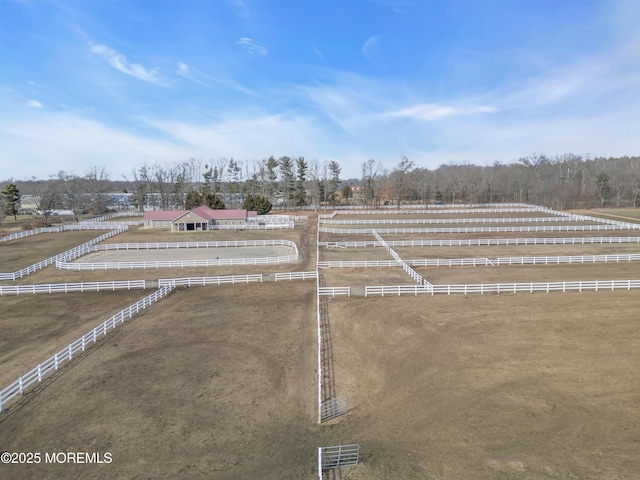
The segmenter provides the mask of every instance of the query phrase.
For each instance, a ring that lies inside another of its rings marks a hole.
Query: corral
[[[116,271],[62,271],[51,265],[15,283],[27,286],[56,281],[104,281],[260,273],[260,284],[179,288],[108,335],[0,413],[0,444],[5,451],[112,452],[113,462],[101,465],[0,465],[3,478],[317,478],[316,451],[318,446],[360,443],[361,463],[338,473],[341,479],[432,478],[632,478],[640,468],[638,371],[640,336],[637,332],[638,286],[630,290],[486,295],[443,295],[425,290],[422,295],[361,298],[367,286],[417,285],[415,278],[425,278],[425,285],[586,280],[639,280],[637,259],[537,265],[429,266],[414,262],[438,259],[632,255],[640,252],[639,230],[632,226],[613,230],[577,231],[440,233],[381,233],[386,248],[371,234],[339,234],[321,229],[353,225],[322,225],[318,237],[314,218],[287,232],[209,232],[206,240],[233,241],[285,238],[296,243],[301,258],[292,264],[226,266]],[[101,297],[106,315],[150,293],[137,291],[0,296],[0,304],[12,317],[3,321],[21,345],[2,364],[31,368],[39,351],[44,358],[93,325]],[[523,212],[411,213],[404,211],[367,214],[367,219],[404,220],[410,219],[548,217],[552,214],[517,206]],[[341,286],[352,289],[352,298],[322,298],[312,282],[273,282],[277,273],[314,270],[317,263],[322,291]],[[165,242],[196,239],[129,230],[100,244]],[[405,246],[399,240],[508,239],[509,245]],[[627,238],[615,243],[514,245],[512,240],[520,238]],[[348,396],[348,411],[318,425],[318,402]],[[566,221],[535,221],[530,225],[608,225],[576,218]],[[363,220],[365,214],[341,212],[335,220]],[[382,225],[374,228],[431,228],[443,225]],[[358,267],[334,265],[356,261],[388,263]],[[11,244],[0,245],[0,257],[11,260]],[[356,241],[372,243],[355,248],[337,244]],[[406,263],[402,267],[387,247]],[[72,308],[87,301],[87,309]],[[476,226],[496,227],[491,221]]]

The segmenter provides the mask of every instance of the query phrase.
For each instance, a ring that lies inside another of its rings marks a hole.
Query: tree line
[[[442,165],[433,170],[418,167],[404,156],[389,173],[382,170],[379,163],[369,160],[362,168],[362,189],[366,202],[399,204],[404,203],[491,203],[514,202],[537,204],[560,210],[609,206],[618,207],[640,207],[640,157],[592,158],[569,154],[552,157],[534,154],[508,164],[496,162],[488,166],[480,166],[469,163],[451,163]]]
[[[193,159],[184,162],[143,164],[120,178],[113,181],[105,167],[92,167],[83,175],[61,170],[47,180],[7,181],[0,197],[3,215],[17,215],[21,199],[28,194],[37,215],[46,217],[57,208],[71,211],[76,219],[83,213],[103,214],[114,201],[113,192],[126,193],[130,204],[141,211],[147,208],[167,209],[188,209],[203,203],[214,208],[239,207],[249,198],[249,206],[257,205],[264,210],[272,205],[284,209],[305,207],[334,206],[340,203],[373,207],[384,205],[447,203],[485,203],[518,202],[538,204],[557,209],[587,208],[597,206],[640,207],[640,157],[594,158],[568,154],[551,157],[535,154],[507,164],[497,162],[483,166],[466,163],[447,163],[433,170],[418,166],[407,157],[401,157],[392,169],[385,169],[380,161],[369,159],[360,166],[361,178],[341,179],[342,166],[334,161],[307,160],[303,157],[271,157],[257,161],[242,161],[224,158],[208,161]]]

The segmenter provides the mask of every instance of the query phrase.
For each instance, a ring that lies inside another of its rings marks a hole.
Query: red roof
[[[247,210],[214,210],[206,206],[200,206],[192,210],[192,212],[200,216],[209,220],[239,219],[245,219],[247,216]]]
[[[173,220],[183,215],[188,212],[185,210],[168,210],[170,211],[162,210],[155,210],[153,211],[146,211],[143,218],[145,220]]]
[[[248,217],[256,217],[258,212],[243,210],[214,210],[207,206],[203,205],[190,210],[168,210],[170,211],[163,210],[147,211],[144,216],[144,220],[168,220],[173,221],[191,212],[201,217],[206,220],[246,219]]]

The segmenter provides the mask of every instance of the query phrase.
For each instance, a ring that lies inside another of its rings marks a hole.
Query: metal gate
[[[344,445],[325,447],[320,447],[318,450],[318,462],[319,478],[322,479],[322,475],[324,471],[343,467],[354,466],[358,463],[359,451],[359,444],[350,444],[348,445]]]
[[[348,412],[348,403],[346,395],[341,395],[328,400],[323,402],[320,407],[320,419],[321,423],[329,420],[344,414]]]

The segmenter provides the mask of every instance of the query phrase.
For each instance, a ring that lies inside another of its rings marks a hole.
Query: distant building
[[[201,231],[214,230],[216,226],[229,225],[243,226],[249,224],[255,224],[257,221],[257,212],[244,210],[214,210],[206,206],[200,206],[191,210],[168,210],[146,211],[143,218],[145,228],[170,228],[171,232],[194,231]]]

